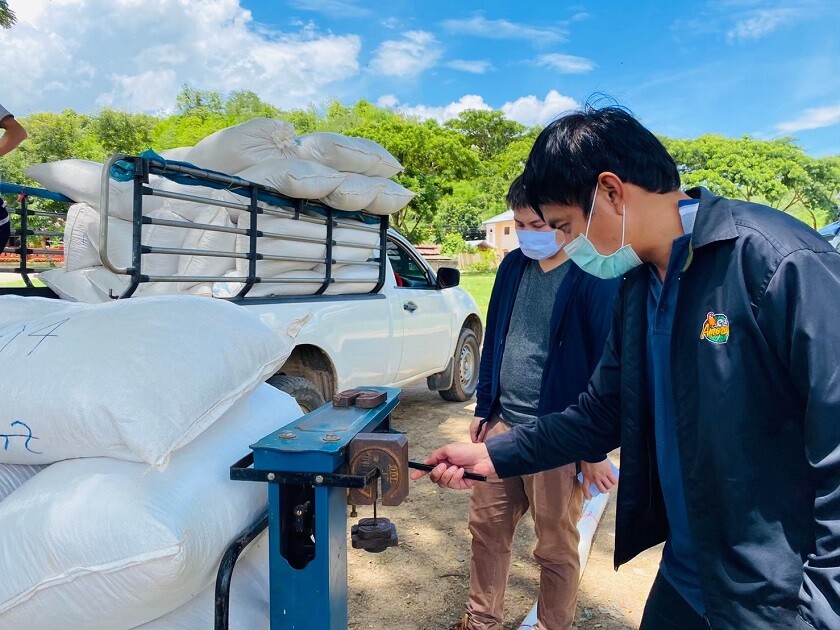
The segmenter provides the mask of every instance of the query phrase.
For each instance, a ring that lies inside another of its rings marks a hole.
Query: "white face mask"
[[[588,238],[588,234],[592,219],[598,188],[597,184],[590,209],[586,232],[577,237],[565,247],[570,259],[584,271],[599,278],[604,279],[618,278],[634,268],[643,264],[641,260],[629,244],[624,244],[625,235],[626,207],[622,206],[622,232],[621,247],[614,253],[607,255],[600,254]]]
[[[516,232],[522,253],[529,258],[537,261],[546,259],[551,257],[558,253],[563,247],[563,243],[557,243],[556,238],[557,230],[545,231],[539,231],[523,230],[517,229]]]

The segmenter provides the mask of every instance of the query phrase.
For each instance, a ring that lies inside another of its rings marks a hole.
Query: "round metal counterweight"
[[[351,528],[351,543],[353,548],[360,549],[373,553],[379,553],[390,547],[398,545],[398,538],[395,525],[388,518],[364,518]]]

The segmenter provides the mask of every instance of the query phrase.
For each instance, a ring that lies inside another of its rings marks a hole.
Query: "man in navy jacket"
[[[622,446],[622,474],[617,503],[615,566],[666,540],[662,563],[644,612],[641,629],[840,629],[840,328],[836,314],[840,296],[840,254],[815,232],[789,215],[757,204],[720,198],[702,188],[681,192],[677,167],[657,138],[624,110],[587,108],[554,121],[539,135],[525,168],[529,201],[540,208],[548,223],[575,239],[565,246],[573,261],[601,277],[623,276],[606,350],[584,395],[566,411],[541,417],[534,427],[514,429],[483,444],[452,444],[435,451],[426,461],[437,464],[431,479],[446,487],[466,487],[464,468],[503,478],[550,468]]]
[[[519,246],[504,258],[497,274],[489,305],[477,395],[477,405],[469,433],[474,444],[508,431],[511,426],[532,426],[540,415],[565,409],[584,391],[602,353],[610,325],[610,314],[618,286],[618,280],[601,280],[580,271],[563,252],[564,235],[549,227],[528,203],[521,177],[512,182],[506,201],[513,212]],[[502,630],[504,597],[508,576],[512,541],[518,521],[529,509],[534,519],[537,539],[534,555],[541,567],[538,619],[539,627],[549,630],[569,629],[573,623],[580,571],[577,523],[581,513],[582,494],[574,463],[535,474],[488,481],[473,488],[470,504],[469,525],[472,536],[470,595],[466,615],[458,627],[463,630]],[[610,464],[602,452],[593,463],[581,462],[586,489],[592,482],[605,493],[617,482]]]

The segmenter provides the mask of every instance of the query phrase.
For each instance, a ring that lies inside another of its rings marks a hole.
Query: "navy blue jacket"
[[[619,284],[618,280],[603,281],[584,273],[572,262],[569,270],[558,289],[551,320],[550,346],[542,378],[541,396],[538,409],[540,415],[562,410],[575,402],[584,390],[602,354],[610,328],[612,307]],[[515,249],[504,258],[499,268],[491,296],[488,312],[481,360],[475,416],[487,419],[499,411],[499,380],[506,339],[516,297],[523,274],[530,261],[519,249]],[[600,461],[605,458],[603,452],[600,458],[588,461]]]
[[[840,255],[818,234],[794,218],[765,206],[720,198],[701,188],[688,193],[700,199],[688,261],[681,274],[672,339],[671,366],[678,446],[690,530],[696,554],[709,623],[713,629],[840,629],[840,309]],[[641,267],[629,272],[621,284],[607,347],[587,389],[574,407],[540,418],[534,428],[518,427],[486,442],[499,476],[522,475],[597,456],[621,445],[622,467],[617,501],[615,567],[668,537],[668,523],[659,481],[653,420],[645,381],[648,269]]]

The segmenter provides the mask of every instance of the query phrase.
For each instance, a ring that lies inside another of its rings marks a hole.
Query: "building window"
[[[510,228],[511,227],[507,226],[505,227],[504,228],[504,235],[509,235],[510,233]]]

